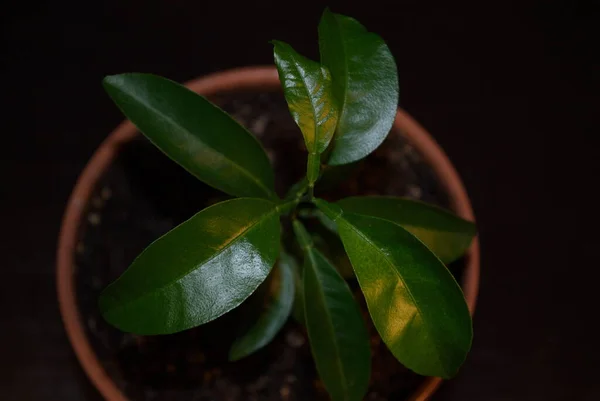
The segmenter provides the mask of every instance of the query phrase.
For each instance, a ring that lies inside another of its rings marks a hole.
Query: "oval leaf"
[[[469,247],[476,232],[476,227],[474,223],[465,220],[444,209],[418,201],[395,197],[375,196],[367,197],[352,197],[343,199],[337,203],[346,212],[382,218],[398,224],[418,238],[445,263],[449,263],[461,257]]]
[[[385,343],[397,359],[416,373],[429,376],[452,377],[463,363],[470,348],[472,337],[472,325],[469,311],[460,287],[441,261],[419,240],[399,225],[383,219],[344,212],[340,207],[318,199],[317,206],[337,223],[339,233],[349,256],[365,298],[374,324]]]
[[[241,304],[264,281],[276,260],[279,251],[280,227],[278,210],[275,204],[267,200],[247,198],[240,198],[219,203],[201,211],[148,246],[134,261],[127,271],[106,289],[100,297],[100,310],[107,321],[123,331],[147,335],[174,333],[206,323],[217,318]]]
[[[259,142],[243,127],[222,110],[201,96],[170,80],[150,74],[132,73],[105,77],[103,84],[106,90],[113,100],[122,111],[154,145],[200,180],[230,195],[269,198],[275,199],[274,188],[274,175],[268,159]]]
[[[337,226],[325,214],[318,209],[314,209],[314,213],[317,221],[312,221],[307,224],[309,230],[310,230],[314,245],[332,263],[344,279],[351,279],[355,277],[352,266],[337,232]]]
[[[276,279],[273,280],[274,292],[269,304],[253,326],[248,331],[245,335],[237,339],[234,343],[231,348],[229,357],[231,361],[239,360],[255,352],[270,343],[283,326],[290,315],[295,296],[294,267],[295,262],[292,257],[282,250],[280,256],[275,273],[277,273]]]
[[[289,45],[280,41],[273,41],[275,61],[286,100],[288,104],[291,114],[303,133],[307,149],[311,153],[321,153],[325,151],[334,134],[338,115],[332,92],[331,76],[328,70],[317,62],[308,59],[299,54]]]
[[[305,326],[304,301],[303,287],[302,276],[302,272],[299,265],[294,261],[294,267],[293,271],[294,275],[295,293],[295,297],[291,314],[294,319],[300,324]]]
[[[346,253],[340,238],[324,229],[317,235],[313,235],[313,239],[315,242],[317,249],[322,252],[333,265],[343,278],[349,280],[354,278],[355,276],[351,263]]]
[[[351,163],[367,156],[381,144],[391,129],[396,114],[398,99],[398,81],[396,64],[390,50],[382,39],[377,35],[368,31],[355,19],[325,10],[319,25],[319,40],[321,61],[331,72],[333,80],[333,91],[340,109],[338,123],[328,164],[335,165]]]
[[[319,375],[333,401],[358,401],[362,400],[368,388],[371,367],[370,356],[370,344],[367,330],[358,305],[347,284],[337,271],[312,244],[310,237],[300,222],[294,221],[294,229],[298,239],[305,252],[304,274],[303,278],[305,319],[311,347]]]
[[[338,115],[333,96],[331,84],[331,76],[327,68],[298,54],[292,47],[283,42],[273,40],[275,61],[283,88],[284,94],[292,116],[303,134],[309,154],[307,168],[307,180],[312,184],[318,179],[320,170],[320,154],[326,150],[333,136],[337,122]]]

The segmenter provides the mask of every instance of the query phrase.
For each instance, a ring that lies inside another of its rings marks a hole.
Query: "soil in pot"
[[[132,400],[223,401],[302,401],[329,400],[317,375],[304,329],[291,319],[270,346],[234,364],[227,361],[229,345],[247,322],[243,309],[237,310],[207,325],[176,334],[163,336],[138,336],[121,332],[107,324],[98,313],[97,300],[101,291],[124,271],[140,251],[161,235],[205,207],[227,197],[197,180],[161,153],[141,136],[125,146],[95,188],[81,227],[76,252],[76,287],[79,310],[90,342],[104,369],[126,396]],[[391,135],[376,152],[352,168],[349,179],[332,192],[319,194],[330,199],[352,195],[376,194],[405,196],[448,207],[448,199],[431,170],[418,153],[401,135]],[[224,94],[214,100],[251,130],[263,144],[276,170],[276,187],[280,195],[304,174],[306,154],[301,134],[289,114],[286,103],[280,93],[249,93]],[[370,321],[366,319],[370,328],[372,349],[372,378],[366,401],[403,400],[416,389],[423,379],[398,363],[380,340]],[[458,280],[464,268],[464,261],[460,260],[449,267]],[[364,311],[367,319],[365,302],[359,297]]]

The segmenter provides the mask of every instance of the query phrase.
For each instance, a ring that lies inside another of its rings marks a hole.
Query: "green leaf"
[[[303,134],[309,155],[307,170],[308,182],[313,183],[318,179],[320,167],[320,154],[326,150],[334,134],[337,122],[338,113],[333,96],[332,89],[331,75],[327,69],[319,63],[308,59],[299,54],[289,45],[280,41],[272,41],[274,48],[274,56],[284,94],[292,116]]]
[[[396,64],[392,55],[384,41],[377,35],[368,31],[355,19],[325,10],[319,25],[319,43],[322,63],[330,70],[333,80],[333,91],[340,108],[338,123],[328,164],[335,165],[351,163],[367,156],[381,144],[391,129],[397,111],[398,95],[398,81]]]
[[[230,350],[229,359],[233,361],[246,357],[270,343],[286,322],[291,312],[295,294],[294,271],[293,272],[295,260],[282,249],[275,273],[278,273],[273,283],[274,287],[273,292],[275,293],[269,304],[254,325],[249,329],[247,333],[235,341]]]
[[[293,272],[294,276],[295,296],[292,312],[292,316],[296,321],[302,325],[305,325],[304,300],[303,286],[302,275],[302,270],[294,258],[293,260]]]
[[[346,212],[382,218],[398,224],[418,238],[445,263],[449,263],[461,257],[469,247],[476,232],[476,227],[474,223],[464,220],[450,212],[438,207],[421,202],[397,197],[371,196],[367,197],[352,197],[343,199],[337,203]]]
[[[332,220],[319,209],[314,210],[314,216],[318,219],[322,226],[324,227],[331,232],[337,234],[337,227],[336,223]]]
[[[314,219],[316,220],[306,222],[312,238],[315,247],[323,253],[333,264],[344,279],[350,279],[355,277],[353,269],[338,234],[336,224],[320,210],[316,208],[314,209],[302,209],[298,211],[298,216],[307,219]]]
[[[303,134],[308,151],[312,153],[321,153],[325,151],[331,140],[335,131],[338,114],[332,92],[331,75],[327,69],[319,63],[308,59],[298,53],[289,45],[280,41],[272,41],[274,48],[274,56],[284,94],[292,116],[300,128]]]
[[[459,285],[440,260],[419,240],[399,225],[383,219],[346,212],[337,205],[316,199],[316,205],[336,223],[342,240],[353,266],[374,323],[384,342],[399,361],[418,374],[448,378],[455,375],[470,349],[472,337],[472,324],[468,308]]]
[[[105,89],[120,109],[154,145],[200,180],[230,195],[276,199],[274,188],[274,175],[268,159],[259,142],[249,132],[226,113],[201,96],[176,83],[164,78],[148,74],[132,73],[105,77],[103,82]]]
[[[123,331],[146,335],[174,333],[212,321],[236,307],[255,291],[268,275],[279,253],[280,239],[280,225],[277,205],[267,200],[248,198],[239,198],[216,204],[201,211],[148,246],[134,261],[127,271],[106,289],[101,295],[99,305],[104,318],[110,323]]]
[[[371,367],[369,336],[358,305],[354,298],[348,285],[326,258],[313,246],[309,235],[300,222],[296,220],[293,225],[297,238],[305,252],[304,276],[303,278],[306,322],[311,348],[318,372],[333,401],[359,401],[363,399],[368,387]]]
[[[316,224],[309,228],[316,248],[324,254],[332,263],[344,279],[351,279],[355,277],[354,271],[350,261],[346,253],[342,242],[336,232],[332,232],[321,224]]]

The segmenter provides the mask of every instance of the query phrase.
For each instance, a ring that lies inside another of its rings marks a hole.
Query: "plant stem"
[[[278,205],[277,208],[280,214],[288,214],[294,210],[301,200],[299,198],[290,201],[284,202]]]
[[[309,199],[311,202],[314,198],[314,184],[310,183],[308,189],[309,195]]]
[[[288,200],[299,199],[303,197],[306,192],[308,188],[308,182],[305,176],[304,178],[294,184],[289,190],[286,195],[284,200]]]

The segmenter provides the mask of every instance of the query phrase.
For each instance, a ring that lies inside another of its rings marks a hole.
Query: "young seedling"
[[[206,208],[149,245],[123,274],[102,293],[99,303],[104,319],[121,330],[146,335],[175,333],[212,321],[242,304],[265,280],[275,265],[278,277],[275,298],[245,335],[236,340],[229,351],[231,360],[238,360],[268,345],[292,313],[306,327],[316,367],[333,401],[359,401],[366,393],[370,376],[370,348],[366,325],[345,278],[355,276],[364,295],[371,319],[385,344],[400,362],[418,374],[448,378],[456,374],[471,347],[472,323],[461,288],[444,265],[461,257],[475,235],[475,225],[433,205],[396,197],[350,197],[331,204],[315,195],[314,186],[331,166],[346,165],[366,157],[382,143],[392,127],[399,99],[396,63],[384,41],[355,20],[326,10],[319,25],[320,62],[309,60],[281,41],[273,41],[275,61],[289,110],[301,130],[308,151],[306,176],[281,200],[274,191],[274,173],[262,146],[247,130],[208,100],[169,80],[154,75],[134,73],[105,77],[104,87],[123,112],[154,145],[202,181],[236,198]],[[353,270],[343,276],[320,251],[302,221],[315,216],[340,238]],[[290,219],[304,261],[303,268],[281,247],[281,219]]]

